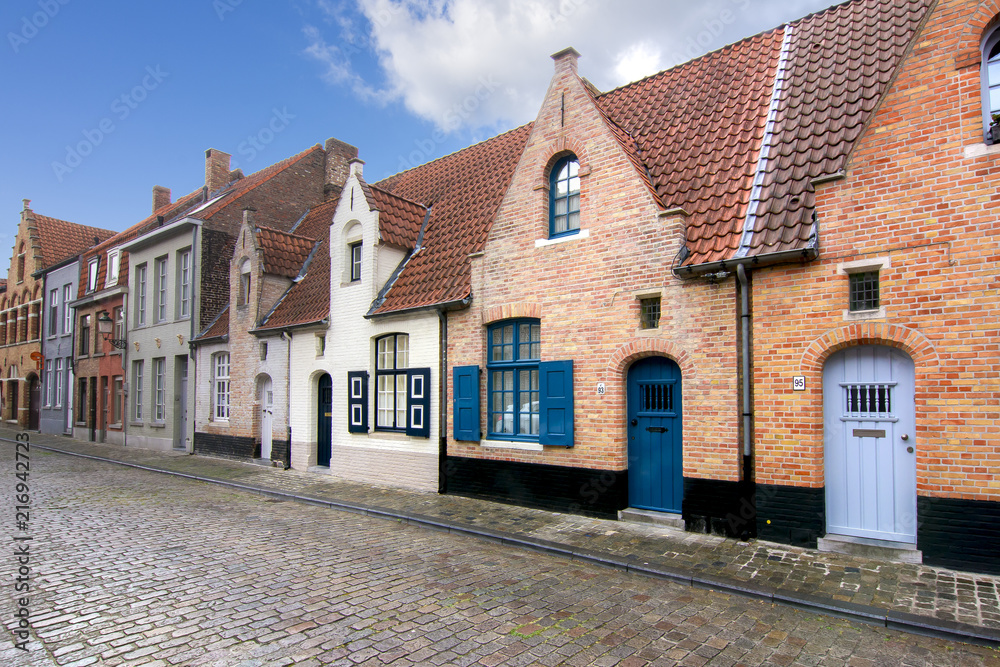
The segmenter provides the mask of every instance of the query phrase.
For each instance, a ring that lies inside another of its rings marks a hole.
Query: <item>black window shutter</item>
[[[478,365],[453,367],[453,436],[455,441],[473,441],[477,442],[481,439],[479,389],[480,380],[479,369]]]
[[[430,401],[431,392],[430,379],[430,368],[423,369],[410,369],[407,374],[407,398],[408,414],[406,431],[407,435],[426,438],[430,436],[430,424],[431,420]]]
[[[348,372],[348,430],[352,433],[365,433],[369,432],[368,423],[368,380],[369,376],[367,371],[359,371],[355,372]]]

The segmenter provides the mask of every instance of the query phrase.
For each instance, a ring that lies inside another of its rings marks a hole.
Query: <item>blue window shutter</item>
[[[406,431],[407,435],[426,438],[430,436],[430,424],[431,420],[430,401],[431,392],[430,379],[430,368],[409,370],[407,376],[407,405],[408,411]]]
[[[574,405],[573,388],[573,361],[561,361],[541,362],[539,366],[540,404],[540,429],[539,442],[543,445],[573,447],[573,409]]]
[[[352,433],[365,433],[369,432],[368,423],[368,374],[365,370],[356,372],[348,372],[348,430]]]
[[[454,440],[459,441],[477,441],[481,440],[479,391],[480,384],[479,365],[453,367],[453,404]]]

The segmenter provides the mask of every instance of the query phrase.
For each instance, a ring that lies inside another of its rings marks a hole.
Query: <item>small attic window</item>
[[[107,268],[106,287],[111,287],[117,285],[119,274],[120,256],[120,252],[118,248],[108,251],[107,256]]]
[[[19,253],[17,259],[17,282],[19,283],[24,281],[25,265],[25,246],[23,242],[19,249]]]
[[[349,245],[350,278],[351,282],[360,281],[362,273],[361,269],[362,265],[362,242],[358,241]]]
[[[554,165],[550,177],[550,238],[562,235],[577,233],[580,227],[580,187],[579,162],[575,156],[571,155],[561,159]]]
[[[89,261],[88,270],[88,275],[87,292],[92,292],[96,290],[98,278],[99,261],[99,257],[95,257]]]
[[[240,281],[238,303],[239,306],[245,306],[250,303],[251,291],[251,283],[250,264],[249,260],[244,260],[240,266]]]

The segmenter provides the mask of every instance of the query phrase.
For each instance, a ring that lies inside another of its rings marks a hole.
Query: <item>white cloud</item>
[[[309,56],[324,64],[328,82],[348,86],[363,99],[383,103],[397,100],[413,113],[445,130],[487,128],[524,122],[534,117],[553,71],[549,55],[572,45],[582,54],[580,72],[603,90],[625,84],[760,31],[828,6],[830,0],[753,0],[706,0],[695,4],[678,0],[419,0],[356,0],[364,21],[356,21],[329,0],[317,0],[341,32],[340,47],[328,45],[317,28],[306,28]],[[383,81],[377,85],[363,78],[351,64],[350,48],[376,54]]]

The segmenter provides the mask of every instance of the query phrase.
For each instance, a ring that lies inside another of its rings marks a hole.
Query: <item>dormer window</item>
[[[988,143],[1000,143],[1000,128],[991,132],[990,127],[993,123],[994,114],[1000,115],[1000,26],[984,39],[983,46],[981,78],[982,82],[983,112],[985,133]]]
[[[580,228],[580,188],[579,163],[573,155],[560,159],[553,167],[550,177],[550,238],[570,234],[577,233]]]
[[[350,244],[349,248],[350,268],[350,282],[361,281],[362,252],[362,243],[361,241]]]
[[[88,273],[87,292],[92,292],[96,290],[98,278],[99,261],[99,257],[96,257],[89,260],[88,269]]]
[[[107,270],[106,287],[112,287],[117,284],[119,275],[120,252],[118,249],[108,250],[107,259]]]

